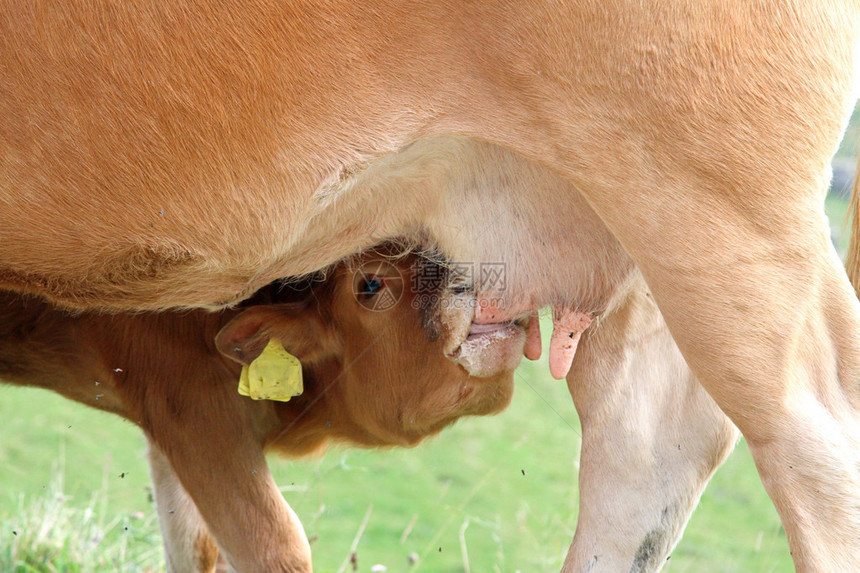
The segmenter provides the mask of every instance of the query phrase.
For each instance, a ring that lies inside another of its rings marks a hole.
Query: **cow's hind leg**
[[[623,207],[618,206],[618,195],[592,190],[590,197],[597,211],[639,265],[686,360],[709,393],[745,435],[763,481],[782,518],[798,570],[850,571],[860,560],[860,306],[830,241],[822,200],[823,172],[815,177],[796,171],[787,181],[764,177],[746,181],[748,175],[774,172],[775,166],[764,163],[751,170],[717,179],[703,171],[690,159],[686,171],[680,160],[661,188],[631,182]],[[803,165],[798,158],[791,168]]]
[[[580,510],[575,537],[564,566],[564,572],[630,571],[639,573],[659,570],[677,542],[710,477],[732,449],[739,433],[691,374],[640,277],[635,288],[619,307],[607,314],[584,337],[567,380],[582,422],[583,439],[579,479]]]

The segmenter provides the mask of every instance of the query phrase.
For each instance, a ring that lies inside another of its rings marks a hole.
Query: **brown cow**
[[[503,341],[494,340],[495,349],[508,348],[509,361],[498,371],[485,370],[483,379],[472,377],[441,353],[448,335],[433,307],[422,308],[420,294],[410,289],[414,274],[435,264],[411,255],[385,259],[377,251],[331,270],[325,281],[312,283],[301,293],[288,285],[260,294],[243,310],[126,315],[68,314],[36,299],[0,292],[0,377],[8,382],[48,388],[76,401],[126,417],[146,432],[155,492],[170,572],[211,571],[218,554],[213,538],[233,566],[241,571],[310,571],[310,553],[302,526],[272,481],[263,456],[264,447],[293,457],[321,449],[331,439],[364,446],[412,446],[462,416],[496,413],[508,404],[513,389],[512,370],[522,355],[523,328],[512,324]],[[238,395],[239,364],[252,362],[272,338],[301,360],[305,391],[287,402],[255,401]],[[284,291],[292,301],[272,305],[271,300],[284,299]],[[493,334],[473,333],[479,340]]]
[[[506,278],[508,310],[474,315],[475,324],[501,323],[548,304],[557,311],[549,361],[556,377],[567,371],[583,329],[606,310],[603,277],[581,276],[573,283],[563,262],[574,243],[555,240],[571,229],[574,213],[562,208],[541,222],[530,208],[504,212],[501,222],[496,207],[512,201],[540,206],[545,189],[506,186],[494,191],[486,182],[506,179],[498,165],[477,165],[459,152],[464,141],[482,141],[504,148],[564,178],[563,197],[579,191],[641,270],[691,370],[746,436],[765,485],[782,518],[798,570],[851,570],[860,558],[860,306],[830,242],[821,206],[830,164],[860,83],[860,7],[848,0],[741,1],[737,2],[578,0],[563,3],[441,0],[423,3],[271,0],[189,0],[81,3],[3,1],[0,13],[0,284],[78,307],[128,309],[220,305],[239,300],[275,278],[313,271],[391,236],[414,234],[435,243],[454,261],[475,250],[486,260],[520,264]],[[554,233],[550,239],[521,231],[534,227]],[[478,293],[481,300],[496,296],[492,288]]]

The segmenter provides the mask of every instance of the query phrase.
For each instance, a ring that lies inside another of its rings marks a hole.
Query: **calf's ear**
[[[261,354],[271,338],[279,341],[284,348],[304,363],[312,362],[318,359],[336,353],[340,345],[336,335],[326,325],[317,309],[287,304],[256,306],[247,308],[227,323],[217,334],[215,340],[216,347],[226,357],[247,366]]]

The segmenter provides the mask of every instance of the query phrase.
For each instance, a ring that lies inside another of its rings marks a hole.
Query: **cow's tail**
[[[857,170],[855,174],[848,212],[850,219],[850,237],[848,251],[845,264],[847,273],[856,293],[860,296],[860,162],[858,162]]]

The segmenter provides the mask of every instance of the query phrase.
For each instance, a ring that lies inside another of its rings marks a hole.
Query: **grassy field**
[[[580,440],[579,422],[564,384],[550,379],[545,362],[522,364],[512,407],[497,417],[465,420],[414,450],[369,451],[332,449],[323,458],[297,462],[271,459],[273,470],[286,498],[301,516],[313,545],[317,572],[352,571],[349,558],[354,549],[361,572],[383,564],[389,572],[557,572],[572,537],[577,510],[577,463]],[[94,411],[43,391],[0,386],[0,571],[37,572],[162,571],[163,566],[158,529],[151,500],[142,436],[133,425],[110,415]],[[747,449],[742,442],[708,487],[700,506],[665,570],[675,572],[775,572],[792,570],[785,535],[759,481]],[[833,196],[826,203],[841,249],[848,235],[840,231],[845,211],[845,198]],[[839,156],[843,161],[856,157],[856,126]]]
[[[270,460],[279,484],[303,520],[313,542],[316,568],[321,572],[341,570],[355,545],[360,572],[382,563],[390,571],[465,572],[557,572],[572,536],[577,508],[576,465],[580,438],[579,424],[565,385],[549,378],[542,363],[521,366],[513,405],[497,417],[465,420],[416,449],[382,451],[332,450],[320,459],[297,462]],[[148,571],[162,568],[154,510],[149,498],[143,441],[135,427],[115,417],[90,410],[43,391],[0,386],[0,571],[15,571],[15,562],[29,559],[34,568],[19,567],[17,571]],[[747,450],[742,443],[712,482],[667,571],[791,571],[785,536],[759,482]]]

